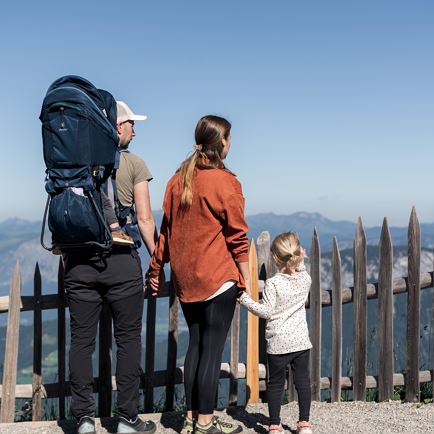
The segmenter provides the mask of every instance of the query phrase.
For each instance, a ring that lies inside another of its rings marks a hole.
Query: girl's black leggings
[[[187,410],[197,411],[201,414],[212,414],[214,410],[222,355],[228,331],[230,327],[235,308],[238,290],[236,284],[220,295],[208,301],[188,303],[180,303],[189,329],[189,344],[185,360],[184,373],[184,382]]]
[[[289,364],[292,370],[295,387],[298,395],[299,413],[299,421],[309,421],[311,400],[311,389],[309,373],[309,361],[310,349],[296,352],[285,354],[267,354],[269,372],[267,386],[267,393],[270,421],[270,425],[274,424],[278,425],[280,422],[280,410],[286,375],[286,368]]]

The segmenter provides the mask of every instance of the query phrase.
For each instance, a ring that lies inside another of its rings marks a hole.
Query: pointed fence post
[[[342,283],[341,260],[340,253],[336,237],[333,237],[332,268],[332,353],[332,370],[331,393],[331,402],[339,402],[341,399],[341,387],[342,365]]]
[[[41,293],[41,276],[38,263],[36,263],[34,278],[34,317],[33,322],[34,326],[33,341],[33,370],[32,393],[32,421],[41,421],[42,392],[42,378],[41,374],[42,354],[42,313],[41,306],[42,302]]]
[[[419,356],[420,324],[420,263],[421,251],[420,228],[415,208],[413,207],[411,214],[408,230],[408,300],[407,323],[407,372],[405,378],[405,400],[408,402],[419,402],[420,398],[419,385]]]
[[[310,256],[312,285],[311,286],[309,300],[309,305],[311,313],[311,327],[310,334],[313,346],[312,350],[311,367],[312,399],[320,402],[321,380],[321,337],[322,327],[321,320],[322,314],[321,291],[321,266],[320,245],[317,230],[315,227],[312,240]]]
[[[165,411],[173,411],[175,395],[175,383],[176,363],[178,351],[178,299],[176,296],[174,287],[172,281],[170,281],[169,288],[169,317],[168,340],[167,365],[166,390]]]
[[[267,231],[262,231],[257,240],[257,252],[259,272],[259,279],[264,280],[273,277],[276,272],[278,271],[277,266],[271,254],[270,250],[271,246],[271,242],[270,233]]]
[[[238,400],[238,373],[239,353],[240,331],[240,306],[237,302],[235,309],[234,315],[232,320],[231,329],[230,354],[230,382],[229,401],[229,405],[236,405]]]
[[[364,401],[366,398],[366,378],[367,348],[366,344],[367,338],[367,274],[366,270],[367,258],[366,238],[361,217],[359,217],[357,224],[355,241],[354,246],[354,293],[353,297],[354,303],[354,338],[353,363],[354,367],[353,376],[353,400]]]
[[[247,403],[256,403],[259,399],[259,367],[258,326],[258,317],[249,312],[248,311],[247,318],[247,371],[246,375],[247,397]],[[259,297],[258,278],[258,272],[256,248],[253,239],[250,244],[249,257],[249,265],[251,288],[250,287],[252,300],[258,301]]]
[[[0,416],[0,423],[10,423],[14,422],[15,410],[16,383],[19,340],[20,302],[21,292],[21,278],[19,265],[17,261],[11,282],[10,289],[6,335],[2,389]]]
[[[387,218],[384,218],[380,239],[379,254],[380,261],[378,283],[378,317],[379,337],[378,344],[379,354],[378,377],[378,393],[380,402],[392,399],[394,391],[393,384],[394,365],[393,358],[393,283],[392,279],[393,261],[393,253],[392,242],[388,225]]]
[[[277,268],[272,258],[270,250],[271,244],[269,231],[262,231],[257,240],[258,275],[259,280],[265,281],[276,273]],[[263,365],[267,366],[266,342],[265,335],[266,322],[263,318],[259,318],[259,357],[258,362]],[[266,400],[266,391],[260,391],[260,397],[261,401]]]
[[[258,276],[259,280],[265,280],[270,277],[269,273],[270,247],[270,235],[268,231],[263,231],[257,238],[257,250],[258,272]]]

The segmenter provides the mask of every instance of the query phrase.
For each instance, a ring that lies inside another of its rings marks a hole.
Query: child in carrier
[[[106,222],[110,229],[113,242],[113,244],[118,245],[134,245],[134,241],[131,237],[121,230],[113,205],[108,196],[103,192],[105,191],[100,190],[102,201],[103,212]],[[78,195],[85,196],[83,188],[76,188],[72,187],[73,192]]]
[[[121,230],[116,214],[113,207],[112,203],[106,194],[101,190],[102,202],[104,214],[106,221],[109,226],[111,232],[113,244],[122,245],[134,245],[134,241],[131,237]]]
[[[296,432],[300,434],[312,434],[309,419],[311,400],[311,394],[309,372],[309,356],[312,345],[309,338],[308,328],[306,318],[305,306],[311,284],[311,279],[304,265],[305,250],[301,247],[297,233],[293,232],[279,234],[272,242],[271,252],[279,270],[277,274],[266,281],[262,300],[258,302],[253,301],[249,294],[244,292],[240,298],[240,303],[246,307],[252,313],[266,320],[266,330],[265,335],[267,343],[268,374],[267,391],[269,414],[269,434],[277,434],[283,432],[280,416],[281,403],[286,375],[286,367],[290,364],[292,371],[296,390],[298,395],[299,413]]]

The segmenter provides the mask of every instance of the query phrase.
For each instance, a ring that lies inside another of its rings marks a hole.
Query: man
[[[135,136],[134,125],[135,121],[145,120],[146,116],[134,114],[127,104],[121,101],[117,101],[117,131],[119,136],[120,162],[116,177],[118,198],[122,206],[127,209],[134,205],[137,222],[141,238],[144,242],[150,256],[152,256],[157,238],[155,224],[150,205],[150,200],[148,182],[152,180],[152,176],[143,160],[137,156],[131,153],[128,149],[130,143]],[[127,223],[131,223],[131,218],[129,218]]]
[[[65,254],[65,286],[70,310],[71,332],[71,345],[69,361],[72,400],[71,407],[72,413],[78,420],[78,434],[86,434],[95,433],[93,387],[92,354],[94,350],[97,327],[103,301],[107,300],[112,314],[117,351],[116,358],[117,409],[119,416],[118,433],[135,433],[150,434],[156,431],[155,423],[142,421],[138,416],[139,385],[140,381],[141,338],[143,303],[143,279],[140,259],[136,249],[126,246],[113,246],[112,251],[95,254]],[[152,255],[156,239],[155,225],[150,206],[148,183],[152,178],[143,160],[126,150],[134,135],[134,121],[145,120],[145,116],[135,115],[125,103],[118,101],[117,108],[118,112],[117,125],[121,151],[120,165],[116,177],[116,181],[119,200],[123,208],[135,205],[139,231],[148,251]]]

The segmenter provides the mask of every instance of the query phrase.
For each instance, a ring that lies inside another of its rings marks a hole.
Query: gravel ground
[[[362,434],[381,433],[434,434],[434,404],[423,405],[413,404],[402,404],[398,402],[382,403],[347,402],[331,404],[313,402],[311,413],[311,422],[315,434]],[[246,407],[238,407],[222,412],[217,412],[222,419],[243,425],[244,432],[266,434],[268,421],[266,405],[260,404],[253,404]],[[60,433],[71,434],[75,433],[75,423],[71,421],[55,421],[51,422],[29,422],[10,424],[0,424],[0,433],[17,434],[49,434]],[[182,424],[182,415],[178,413],[159,414],[143,415],[144,418],[154,420],[157,424],[159,433],[178,433]],[[287,433],[295,433],[295,422],[297,418],[297,403],[291,403],[282,407],[282,420]],[[116,424],[113,418],[97,419],[97,434],[116,432]]]

